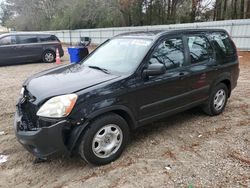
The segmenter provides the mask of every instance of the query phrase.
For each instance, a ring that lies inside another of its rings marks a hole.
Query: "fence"
[[[226,29],[231,36],[235,42],[238,49],[244,51],[250,51],[250,19],[246,19],[244,20],[238,20],[216,21],[211,22],[191,23],[184,24],[162,25],[147,26],[129,27],[110,28],[92,29],[69,30],[51,31],[45,31],[48,33],[54,34],[63,42],[72,44],[79,43],[81,37],[92,37],[92,43],[99,44],[112,37],[119,34],[126,32],[142,31],[159,30],[183,29],[200,28],[217,28]]]

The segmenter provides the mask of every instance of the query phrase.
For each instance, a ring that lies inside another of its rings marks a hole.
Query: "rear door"
[[[17,38],[17,49],[19,57],[22,61],[23,62],[32,62],[36,61],[41,60],[42,54],[42,45],[38,43],[38,39],[37,35],[18,35]]]
[[[188,46],[189,60],[190,64],[187,68],[187,69],[190,73],[190,83],[191,83],[190,87],[192,91],[192,95],[190,99],[192,101],[201,101],[207,99],[209,95],[209,89],[217,70],[217,66],[215,53],[208,39],[205,34],[188,34],[190,35],[186,35],[186,38]]]
[[[17,61],[18,63],[18,57],[17,59],[18,54],[16,50],[16,37],[14,35],[10,35],[8,36],[7,36],[0,38],[0,65],[15,64]]]
[[[222,32],[214,32],[210,34],[210,40],[211,40],[215,50],[216,50],[216,60],[218,63],[218,74],[229,73],[230,73],[231,87],[232,90],[236,86],[238,77],[239,77],[239,65],[237,51],[236,47],[229,35],[225,32],[220,31]]]
[[[63,55],[61,43],[59,39],[56,36],[52,35],[40,35],[39,38],[40,41],[43,46],[43,49],[46,50],[51,50],[55,52],[57,48],[58,48],[58,49],[61,55],[62,53]]]

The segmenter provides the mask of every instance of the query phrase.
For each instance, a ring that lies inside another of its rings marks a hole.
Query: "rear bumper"
[[[59,53],[60,57],[63,57],[64,55],[64,51],[62,47],[60,48],[59,49]]]
[[[66,121],[62,121],[54,124],[54,125],[48,127],[38,128],[36,130],[28,131],[19,130],[19,128],[22,124],[22,116],[20,116],[17,112],[15,115],[14,126],[16,137],[19,143],[25,147],[28,151],[34,155],[39,158],[46,158],[55,154],[67,154],[69,153],[67,148],[64,143],[63,134],[63,128],[67,123]]]
[[[233,69],[232,73],[231,74],[231,90],[234,90],[236,88],[238,79],[239,79],[240,72],[239,63],[237,63],[237,67]]]

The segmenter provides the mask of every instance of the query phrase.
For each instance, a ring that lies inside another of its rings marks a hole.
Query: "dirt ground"
[[[133,133],[131,141],[124,153],[118,160],[106,166],[96,167],[87,164],[75,156],[71,158],[57,158],[45,163],[37,164],[32,164],[35,158],[22,147],[15,139],[13,128],[13,124],[15,105],[17,99],[21,88],[22,83],[28,76],[45,69],[56,66],[55,64],[46,64],[42,63],[3,67],[0,67],[0,131],[4,131],[5,135],[0,135],[0,155],[8,155],[8,161],[0,165],[0,187],[54,187],[52,188],[82,187],[174,187],[250,187],[250,53],[240,53],[240,65],[241,71],[237,88],[233,91],[232,96],[229,100],[227,107],[222,115],[215,117],[209,117],[203,114],[199,108],[193,109],[165,119],[140,129]],[[67,64],[67,57],[62,60]]]

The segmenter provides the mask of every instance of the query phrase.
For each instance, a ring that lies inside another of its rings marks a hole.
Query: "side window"
[[[221,55],[226,56],[230,56],[235,54],[236,52],[236,51],[235,47],[233,43],[229,37],[226,33],[213,33],[211,36],[216,49],[218,50],[216,51],[219,51]]]
[[[36,43],[38,42],[37,36],[33,35],[35,36],[31,35],[22,35],[18,36],[19,41],[18,39],[18,42],[19,44],[23,44]]]
[[[57,41],[57,38],[53,35],[43,35],[45,36],[41,36],[39,37],[41,42],[52,42]]]
[[[181,38],[169,38],[162,42],[156,49],[151,58],[150,63],[160,63],[165,64],[165,65],[167,69],[171,69],[175,68],[182,67],[184,63],[184,51],[183,42]]]
[[[13,36],[7,36],[1,39],[0,40],[0,46],[5,45],[9,45],[17,43],[16,42],[15,37]]]
[[[213,50],[207,39],[203,36],[188,36],[187,39],[188,39],[188,43],[190,54],[191,60],[191,64],[201,63],[210,59],[213,55]]]

